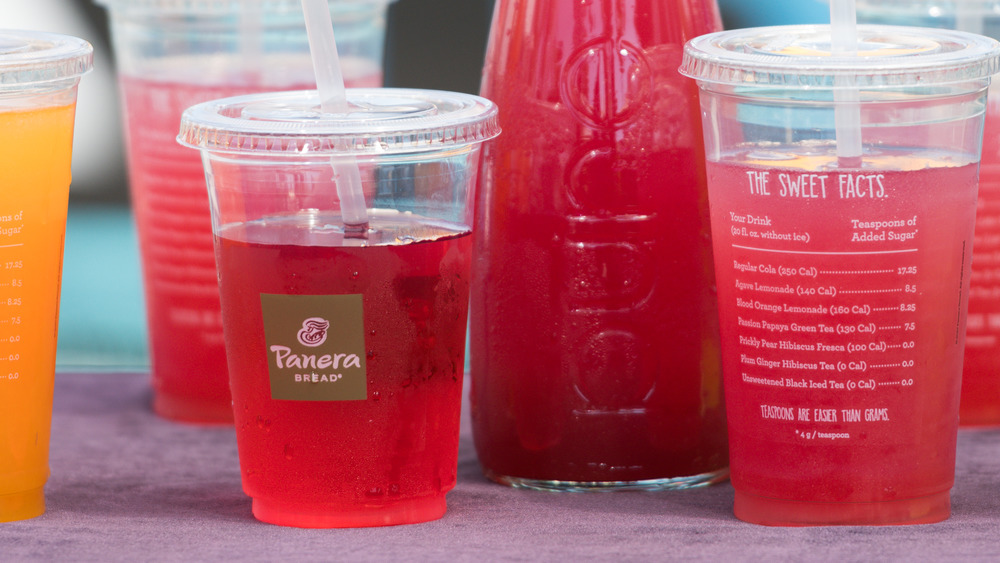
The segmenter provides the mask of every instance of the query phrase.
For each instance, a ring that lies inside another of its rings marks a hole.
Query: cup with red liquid
[[[750,522],[774,525],[879,524],[927,523],[946,519],[950,512],[980,153],[988,82],[998,67],[998,43],[990,38],[955,31],[858,25],[856,52],[841,53],[832,43],[829,25],[736,30],[703,36],[687,43],[682,71],[700,85],[722,337],[723,363],[736,517]]]
[[[140,246],[150,353],[154,411],[167,419],[198,423],[227,423],[232,418],[218,290],[203,169],[197,154],[174,143],[183,109],[196,103],[240,94],[314,87],[315,81],[300,0],[98,0],[108,8],[123,103],[131,199]],[[382,85],[381,67],[386,0],[329,1],[338,39],[345,82],[351,87],[374,87]]]
[[[705,170],[696,84],[677,73],[685,40],[722,28],[715,0],[497,1],[484,68],[481,94],[498,103],[504,134],[485,151],[480,186],[470,319],[471,422],[479,461],[487,478],[510,486],[555,491],[683,489],[717,483],[727,476],[726,428]]]
[[[1000,284],[1000,145],[1000,92],[994,82],[989,96],[982,154],[969,301],[969,305],[960,408],[960,426],[1000,426]],[[995,3],[989,0],[908,1],[859,0],[857,7],[858,22],[893,25],[910,25],[956,29],[1000,38],[1000,15],[994,11]]]
[[[446,492],[455,484],[468,300],[473,200],[481,143],[499,133],[494,104],[480,97],[447,92],[391,89],[348,89],[349,114],[322,113],[316,91],[251,95],[198,104],[183,113],[179,142],[202,151],[209,187],[225,336],[243,485],[258,519],[276,524],[306,527],[348,527],[415,523],[443,516]],[[337,184],[355,166],[360,176],[368,224],[344,226]]]

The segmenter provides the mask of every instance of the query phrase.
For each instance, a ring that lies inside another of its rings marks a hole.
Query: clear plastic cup
[[[714,250],[722,331],[723,363],[736,517],[752,522],[779,525],[930,523],[948,518],[954,473],[960,378],[964,345],[980,149],[988,83],[998,64],[998,42],[978,35],[943,30],[859,26],[858,53],[833,53],[829,26],[798,26],[737,30],[702,36],[688,43],[681,72],[698,80],[704,124]],[[861,155],[838,155],[838,145],[860,134]]]
[[[256,92],[313,88],[315,83],[300,0],[97,0],[108,8],[124,111],[132,207],[135,214],[143,272],[155,411],[166,418],[197,423],[231,422],[232,417],[204,174],[197,154],[174,143],[183,109],[202,101]],[[329,1],[348,86],[381,86],[386,0]]]
[[[0,187],[0,328],[0,518],[0,522],[32,518],[45,512],[43,488],[49,474],[48,459],[54,379],[62,259],[70,180],[70,170],[77,91],[81,76],[92,68],[92,45],[75,37],[31,31],[0,30]]]
[[[201,150],[208,178],[238,445],[244,489],[253,499],[253,515],[266,522],[303,527],[373,526],[421,522],[443,516],[446,492],[455,485],[469,284],[474,189],[481,143],[499,133],[493,103],[467,94],[418,90],[348,89],[349,114],[323,114],[314,91],[241,96],[198,105],[185,112],[178,141]],[[345,165],[359,168],[370,224],[365,232],[344,231],[336,182]]]
[[[1000,94],[994,82],[989,97],[980,170],[979,194],[969,300],[969,306],[960,409],[960,424],[964,426],[1000,426]],[[1000,38],[1000,14],[996,0],[858,0],[857,16],[860,23],[920,26],[962,30]]]

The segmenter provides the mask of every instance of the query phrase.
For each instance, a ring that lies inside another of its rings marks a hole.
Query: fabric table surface
[[[281,527],[257,522],[251,514],[250,501],[241,490],[234,434],[232,427],[201,427],[167,422],[151,413],[148,376],[134,373],[63,373],[57,374],[46,515],[30,520],[0,524],[0,561],[504,561],[671,560],[704,561],[814,560],[831,561],[915,560],[959,561],[1000,559],[1000,430],[964,430],[960,433],[952,518],[942,523],[918,526],[774,528],[746,524],[732,517],[733,488],[728,483],[689,491],[590,493],[554,493],[511,489],[487,481],[480,473],[469,429],[467,406],[463,416],[457,486],[448,496],[448,510],[443,519],[425,524],[376,528],[313,530]]]

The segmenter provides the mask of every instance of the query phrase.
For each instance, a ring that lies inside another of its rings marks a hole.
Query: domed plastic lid
[[[995,16],[1000,15],[1000,1],[996,0],[856,0],[856,6],[858,11],[873,9],[891,10],[909,14],[919,14],[929,17],[940,17],[946,15],[954,15],[958,12],[985,16],[990,15]]]
[[[782,26],[731,30],[701,36],[687,42],[680,72],[701,82],[737,86],[779,87],[789,89],[832,88],[894,88],[951,84],[987,78],[1000,71],[1000,43],[991,38],[952,30],[890,26],[858,25],[858,53],[833,52],[829,25],[814,26]]]
[[[97,3],[114,10],[124,10],[157,13],[180,13],[192,15],[199,14],[239,13],[241,10],[256,9],[261,11],[278,13],[292,11],[301,11],[301,0],[93,0]],[[332,0],[332,5],[336,8],[346,8],[352,5],[368,5],[383,6],[396,0]]]
[[[211,101],[189,108],[183,113],[178,143],[212,152],[261,156],[344,155],[373,155],[443,150],[485,141],[499,134],[496,106],[489,100],[468,94],[429,90],[373,88],[347,90],[350,112],[342,114],[321,112],[319,95],[315,90],[254,94]]]
[[[0,89],[21,89],[43,85],[49,83],[76,79],[92,68],[93,48],[87,41],[74,37],[43,32],[12,30],[0,30]]]

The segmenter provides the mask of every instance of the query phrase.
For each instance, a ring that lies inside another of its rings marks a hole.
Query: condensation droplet
[[[256,420],[258,428],[266,431],[270,431],[271,422],[269,419],[265,419],[262,415],[258,415]]]
[[[293,449],[290,444],[286,444],[284,447],[284,455],[286,459],[291,460],[293,457]]]

